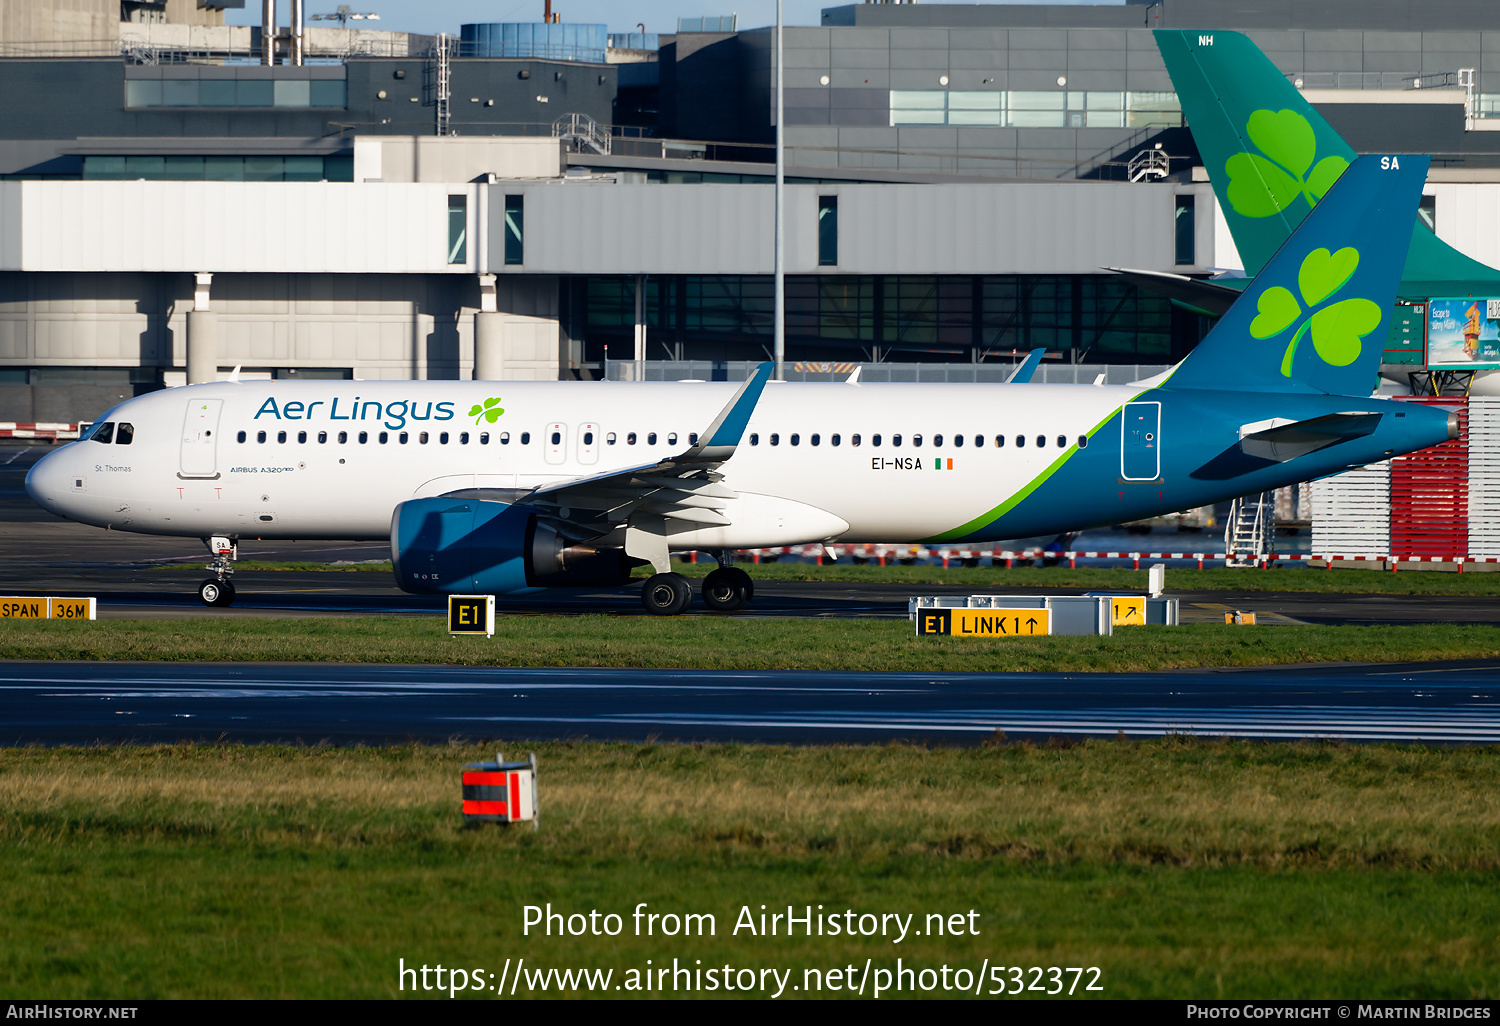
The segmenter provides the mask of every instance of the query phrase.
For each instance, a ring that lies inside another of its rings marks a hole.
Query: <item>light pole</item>
[[[783,31],[782,0],[776,0],[776,115],[775,170],[774,301],[774,323],[773,344],[774,376],[775,380],[785,380],[784,367],[785,353],[784,238],[784,212],[783,191],[784,183],[783,126],[784,118],[783,95]]]

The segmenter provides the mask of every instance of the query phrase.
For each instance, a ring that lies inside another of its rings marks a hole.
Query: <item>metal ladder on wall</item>
[[[1261,492],[1233,500],[1225,526],[1226,567],[1261,566],[1272,553],[1274,546],[1275,518],[1275,492]]]
[[[450,135],[451,103],[451,60],[454,41],[445,34],[438,33],[434,47],[436,59],[436,84],[435,95],[436,117],[436,134],[440,136]]]
[[[553,124],[553,136],[568,143],[569,150],[573,152],[583,152],[585,148],[602,155],[609,155],[611,151],[611,136],[609,130],[597,122],[587,114],[579,113],[570,113],[558,118]]]

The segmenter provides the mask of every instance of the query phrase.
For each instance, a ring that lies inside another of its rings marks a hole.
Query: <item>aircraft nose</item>
[[[34,464],[26,475],[25,486],[28,496],[41,507],[51,512],[59,512],[61,498],[70,491],[69,470],[64,450],[48,454]]]

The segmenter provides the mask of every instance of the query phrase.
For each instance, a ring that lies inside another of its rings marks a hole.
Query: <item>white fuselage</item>
[[[100,422],[131,425],[130,445],[83,439],[43,459],[33,471],[27,487],[41,505],[71,519],[118,530],[167,535],[314,539],[387,537],[397,503],[472,488],[520,490],[646,464],[684,451],[729,402],[738,386],[725,383],[437,382],[262,382],[205,384],[161,391],[121,403]],[[724,511],[730,526],[681,526],[672,547],[733,548],[774,546],[822,540],[895,541],[926,539],[977,518],[1029,483],[1141,389],[1137,387],[1038,385],[809,384],[772,382],[756,406],[737,451],[719,470],[736,495]]]

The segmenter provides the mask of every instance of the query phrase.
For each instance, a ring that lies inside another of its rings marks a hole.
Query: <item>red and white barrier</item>
[[[954,549],[892,544],[838,546],[810,545],[741,551],[754,562],[788,556],[812,558],[821,566],[830,551],[836,559],[854,557],[885,565],[904,559],[940,559],[946,568],[954,561],[988,558],[1009,568],[1041,558],[1066,560],[1070,568],[1076,568],[1078,559],[1130,559],[1134,569],[1141,569],[1141,560],[1162,561],[1193,561],[1201,570],[1208,562],[1226,560],[1237,554],[1218,552],[1071,551],[1049,552],[1040,548],[1017,550],[999,549]],[[1500,563],[1500,557],[1472,555],[1361,554],[1273,553],[1261,557],[1261,566],[1269,566],[1272,562],[1323,561],[1331,569],[1334,562],[1344,561],[1389,563],[1393,573],[1401,563],[1456,564],[1460,573],[1465,564]]]
[[[40,439],[53,441],[79,438],[81,425],[76,423],[58,423],[42,422],[34,423],[0,422],[0,438]]]

